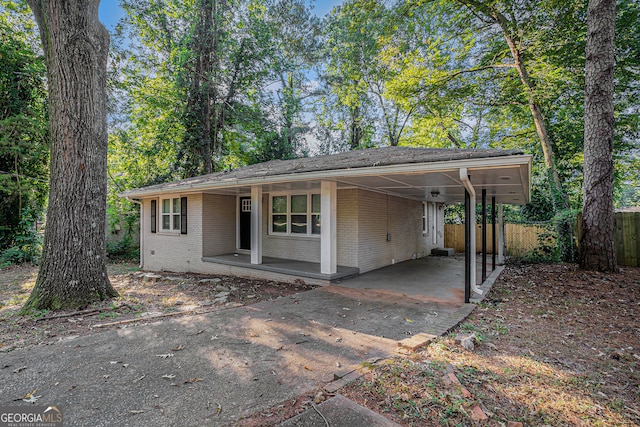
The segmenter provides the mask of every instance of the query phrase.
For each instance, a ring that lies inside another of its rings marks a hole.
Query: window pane
[[[286,213],[287,211],[287,196],[274,196],[272,199],[272,212],[275,213]]]
[[[321,198],[320,194],[312,194],[312,212],[315,213],[320,213],[321,211]]]
[[[312,215],[312,234],[320,234],[321,232],[321,224],[320,215]]]
[[[276,233],[286,233],[287,231],[287,216],[285,215],[273,215],[272,218],[272,231]]]
[[[170,228],[170,215],[162,215],[162,229],[167,230],[171,229]]]
[[[181,217],[178,213],[178,215],[173,215],[173,230],[180,230],[181,222]]]
[[[307,232],[307,215],[291,215],[291,233],[306,234]]]
[[[174,198],[173,201],[173,213],[180,213],[181,204],[180,202],[180,198]]]
[[[170,207],[171,200],[169,199],[163,199],[162,202],[162,213],[169,213],[171,212]]]
[[[306,213],[307,211],[307,195],[292,195],[291,198],[291,212],[294,213]]]

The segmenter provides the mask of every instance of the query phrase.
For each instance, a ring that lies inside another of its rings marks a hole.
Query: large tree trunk
[[[50,166],[50,191],[42,259],[35,287],[23,309],[56,309],[82,306],[117,295],[109,281],[106,269],[105,230],[107,171],[106,70],[110,35],[98,19],[99,0],[28,0],[39,27],[48,71],[51,143]]]
[[[617,265],[614,240],[613,181],[613,169],[614,112],[613,105],[614,81],[614,51],[616,8],[616,0],[590,0],[588,6],[588,29],[586,45],[584,130],[584,189],[581,242],[580,249],[580,267],[585,269],[614,272],[618,269]]]

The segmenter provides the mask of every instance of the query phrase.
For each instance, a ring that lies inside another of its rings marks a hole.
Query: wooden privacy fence
[[[615,228],[614,237],[618,262],[622,266],[640,267],[640,212],[616,212],[615,217]],[[540,247],[540,235],[549,231],[546,227],[541,225],[505,224],[506,255],[513,256],[522,256]],[[445,234],[444,239],[445,247],[454,248],[456,252],[464,252],[464,224],[445,224]],[[487,224],[487,253],[493,253],[492,242],[492,226]],[[482,247],[481,232],[481,225],[476,225],[476,248],[479,253]],[[554,238],[545,239],[545,244],[554,245]]]
[[[616,245],[616,252],[618,264],[623,266],[640,267],[640,212],[617,212],[615,215],[615,221],[614,238]]]
[[[506,255],[513,256],[523,256],[529,252],[538,248],[540,244],[538,236],[546,231],[545,226],[535,225],[509,224],[505,224],[505,237],[507,249]],[[464,224],[445,224],[444,229],[444,237],[445,247],[454,248],[456,252],[464,252]],[[482,245],[482,227],[479,223],[476,227],[476,250],[481,253]],[[489,223],[487,226],[487,253],[493,253],[492,240],[492,228]],[[496,231],[498,226],[496,224]]]

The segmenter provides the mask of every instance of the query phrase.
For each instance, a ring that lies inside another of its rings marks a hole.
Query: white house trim
[[[337,271],[337,183],[333,181],[322,181],[321,184],[321,268],[321,274],[335,274]]]
[[[263,209],[262,190],[262,186],[258,185],[251,186],[251,264],[262,264],[262,213]]]

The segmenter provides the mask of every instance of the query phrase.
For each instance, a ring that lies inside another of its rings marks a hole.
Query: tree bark
[[[35,287],[23,309],[56,309],[86,306],[92,302],[118,296],[108,279],[106,267],[105,229],[107,174],[106,70],[110,35],[98,19],[99,0],[28,0],[39,27],[48,73],[51,145],[50,160],[50,193],[41,264]]]
[[[584,145],[584,189],[581,242],[580,247],[580,266],[584,269],[612,272],[618,271],[614,240],[613,175],[614,107],[613,103],[614,85],[614,56],[616,5],[615,0],[590,0],[588,5],[585,74]]]

